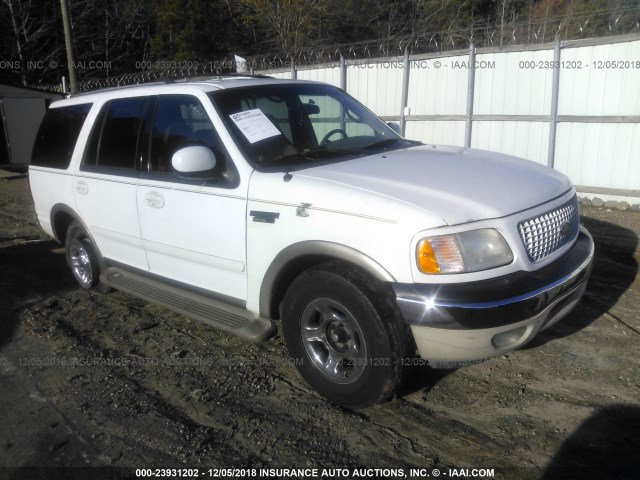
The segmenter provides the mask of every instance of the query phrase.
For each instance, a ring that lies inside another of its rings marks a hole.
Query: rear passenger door
[[[151,272],[181,283],[221,294],[224,300],[239,303],[246,299],[245,242],[246,186],[241,187],[236,171],[200,99],[191,95],[159,95],[149,138],[146,172],[141,173],[137,194],[141,233]],[[174,173],[171,163],[173,154],[179,149],[193,145],[205,146],[215,152],[217,161],[215,178],[209,181],[184,179]]]
[[[145,115],[149,115],[154,97],[136,97],[111,100],[102,107],[91,131],[80,167],[74,180],[74,193],[76,204],[103,257],[143,270],[148,270],[148,262],[143,248],[138,220],[136,190],[143,145],[139,141],[145,122]]]

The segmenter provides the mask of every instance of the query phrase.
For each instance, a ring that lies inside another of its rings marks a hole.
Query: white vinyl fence
[[[277,77],[323,81],[341,87],[386,120],[399,122],[406,137],[424,142],[465,146],[507,153],[552,166],[570,177],[582,196],[640,204],[640,34],[561,42],[551,44],[482,48],[436,54],[410,55],[381,59],[346,59],[342,62],[259,72]]]

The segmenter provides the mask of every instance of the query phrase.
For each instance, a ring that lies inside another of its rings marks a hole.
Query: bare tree
[[[12,36],[12,44],[20,65],[19,77],[22,84],[26,86],[28,82],[28,74],[30,65],[35,65],[37,69],[43,70],[50,68],[49,63],[56,53],[56,47],[48,42],[41,41],[54,29],[51,19],[42,10],[41,5],[34,5],[31,0],[1,0],[7,14],[3,16],[7,23]]]
[[[149,2],[145,0],[73,0],[71,5],[76,55],[84,77],[90,76],[108,77],[114,72],[131,71],[135,69],[135,60],[131,66],[133,56],[139,61],[144,61],[149,40],[150,14]]]
[[[312,28],[312,19],[314,10],[318,7],[320,0],[239,0],[253,9],[254,20],[258,22],[263,21],[274,36],[280,49],[284,51],[289,51],[298,49],[310,35]]]
[[[473,22],[472,11],[472,3],[468,0],[417,0],[417,7],[416,11],[418,28],[422,35],[426,34],[432,37],[429,42],[433,41],[434,48],[442,49],[447,48],[457,48],[463,39],[463,37],[468,37],[468,33],[463,33],[465,29],[471,26]]]
[[[498,30],[499,38],[499,45],[502,46],[514,22],[514,18],[515,14],[512,2],[512,0],[499,0],[496,6],[496,26]]]

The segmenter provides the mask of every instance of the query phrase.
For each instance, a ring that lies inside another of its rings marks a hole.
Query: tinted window
[[[177,150],[189,146],[204,146],[214,150],[219,143],[215,130],[201,103],[197,98],[186,95],[161,95],[158,100],[152,130],[149,160],[149,171],[154,172],[172,172],[171,160],[173,155]]]
[[[3,123],[2,117],[0,115],[0,165],[9,164],[10,160],[8,150],[8,146],[6,142],[5,129]]]
[[[144,112],[148,97],[131,98],[114,100],[105,105],[96,121],[88,143],[84,164],[102,167],[110,167],[135,169],[137,156],[139,131],[142,124]]]
[[[84,104],[50,109],[45,116],[36,137],[31,163],[32,165],[64,169],[68,168],[77,139],[92,104]]]

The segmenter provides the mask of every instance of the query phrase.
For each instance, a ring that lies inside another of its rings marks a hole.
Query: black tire
[[[88,290],[93,289],[104,292],[108,290],[101,285],[99,280],[101,269],[98,253],[91,238],[79,222],[73,222],[68,228],[65,241],[65,250],[66,260],[74,278],[81,288]]]
[[[312,268],[300,274],[287,290],[282,306],[283,336],[290,354],[295,359],[298,370],[308,384],[331,402],[347,408],[364,408],[386,400],[394,393],[400,381],[402,369],[402,360],[408,347],[406,324],[399,318],[389,287],[372,279],[357,269],[341,263],[333,262]]]

